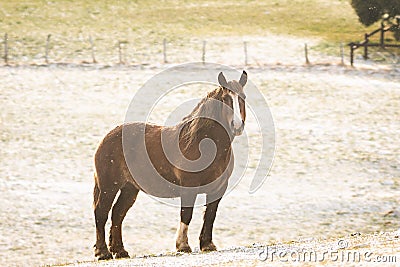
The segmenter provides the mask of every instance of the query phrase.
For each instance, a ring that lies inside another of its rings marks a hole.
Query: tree
[[[389,15],[389,19],[393,19],[396,15],[400,15],[400,0],[352,0],[351,5],[355,10],[359,18],[360,22],[366,26],[369,26],[376,22],[380,20],[385,13]]]

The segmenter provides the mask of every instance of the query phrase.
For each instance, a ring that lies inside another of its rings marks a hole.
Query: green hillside
[[[175,38],[195,36],[224,35],[259,35],[269,31],[276,33],[285,33],[300,36],[316,36],[333,41],[349,41],[360,35],[364,30],[348,1],[332,0],[323,0],[291,1],[287,0],[265,1],[248,0],[234,1],[219,0],[205,1],[187,1],[183,0],[167,1],[130,1],[126,0],[110,1],[97,1],[93,0],[81,1],[67,0],[55,1],[34,0],[24,1],[18,1],[0,0],[0,23],[2,31],[22,37],[30,36],[34,39],[41,35],[45,35],[49,33],[57,33],[65,35],[76,35],[82,32],[89,32],[114,36],[124,35],[145,37],[151,40],[160,36]]]
[[[271,1],[245,0],[234,1],[220,0],[192,1],[188,0],[140,1],[119,0],[115,1],[42,0],[16,1],[0,0],[0,28],[3,33],[8,33],[9,38],[14,54],[18,54],[18,58],[25,56],[29,57],[42,56],[45,41],[48,34],[52,34],[54,48],[67,47],[75,52],[81,51],[83,46],[88,46],[88,35],[92,36],[96,43],[102,42],[104,47],[113,47],[117,41],[124,41],[135,44],[138,48],[155,43],[160,43],[163,38],[173,41],[183,43],[187,40],[195,38],[203,38],[211,36],[264,36],[270,33],[282,34],[305,37],[316,37],[324,40],[319,49],[328,50],[331,43],[337,51],[337,43],[361,40],[364,32],[368,30],[358,22],[358,18],[347,0],[275,0]]]

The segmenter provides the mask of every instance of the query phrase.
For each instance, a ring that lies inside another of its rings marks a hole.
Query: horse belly
[[[146,193],[157,197],[166,198],[171,198],[179,196],[176,184],[178,183],[176,176],[174,176],[173,166],[169,162],[164,156],[160,140],[161,126],[141,124],[137,124],[136,127],[132,127],[124,133],[131,136],[122,142],[124,142],[124,154],[127,165],[132,178],[132,182],[136,184],[140,189]]]

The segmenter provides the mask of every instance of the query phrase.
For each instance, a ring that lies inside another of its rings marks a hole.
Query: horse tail
[[[97,183],[96,174],[94,176],[95,183],[93,193],[93,204],[95,208],[97,204],[99,199],[100,191],[100,190]]]

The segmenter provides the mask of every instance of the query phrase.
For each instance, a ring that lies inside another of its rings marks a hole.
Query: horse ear
[[[243,70],[243,72],[240,78],[239,82],[243,88],[247,82],[247,72]]]
[[[229,87],[228,86],[228,84],[225,77],[224,76],[222,72],[220,72],[218,76],[218,81],[221,86],[225,88]]]

